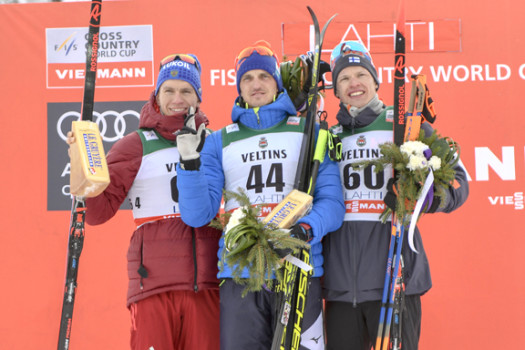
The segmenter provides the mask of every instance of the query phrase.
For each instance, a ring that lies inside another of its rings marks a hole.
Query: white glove
[[[176,137],[177,146],[180,156],[180,164],[182,169],[189,170],[198,170],[200,167],[200,155],[199,153],[203,147],[206,135],[205,124],[201,123],[197,131],[196,129],[195,118],[195,109],[191,107],[185,119],[184,126],[177,133],[177,139]]]

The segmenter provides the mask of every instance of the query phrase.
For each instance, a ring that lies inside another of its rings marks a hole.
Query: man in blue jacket
[[[187,224],[197,227],[207,224],[219,211],[223,189],[236,192],[239,187],[245,191],[253,205],[263,204],[270,208],[278,204],[293,188],[303,136],[304,120],[296,116],[296,110],[283,85],[279,69],[278,59],[268,43],[260,41],[241,51],[236,60],[237,88],[239,93],[232,110],[233,123],[207,137],[201,152],[197,152],[204,141],[202,128],[184,138],[179,137],[178,146],[182,151],[177,173],[181,215]],[[301,349],[324,349],[322,305],[320,278],[323,274],[322,237],[340,227],[344,213],[344,209],[338,167],[326,157],[320,168],[311,211],[299,220],[291,231],[297,237],[308,241],[311,246],[311,262],[314,268],[309,288],[301,336]],[[276,293],[265,289],[242,296],[244,286],[234,282],[231,269],[223,260],[224,239],[220,240],[218,254],[221,266],[218,277],[223,280],[220,288],[221,308],[221,349],[267,349],[271,347],[276,318]],[[226,200],[225,211],[232,211],[239,205],[235,200]],[[242,277],[249,277],[246,270]]]

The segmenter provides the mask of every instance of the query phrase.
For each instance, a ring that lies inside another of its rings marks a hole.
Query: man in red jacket
[[[139,130],[129,134],[114,144],[107,155],[110,183],[103,193],[93,198],[86,198],[86,222],[91,225],[101,224],[113,217],[125,199],[129,198],[137,228],[131,238],[127,256],[129,281],[127,303],[131,313],[131,349],[165,349],[196,350],[219,349],[219,301],[217,273],[217,249],[220,232],[208,226],[194,228],[187,225],[180,218],[178,198],[176,164],[179,160],[175,133],[183,127],[185,117],[191,108],[196,109],[196,125],[208,124],[207,117],[198,109],[202,96],[200,80],[201,66],[196,56],[189,54],[177,54],[168,56],[162,60],[155,90],[141,111]],[[69,134],[68,144],[74,142],[73,134]]]

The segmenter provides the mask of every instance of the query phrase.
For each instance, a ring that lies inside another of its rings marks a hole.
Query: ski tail
[[[76,196],[73,200],[71,215],[71,220],[70,231],[68,241],[67,264],[64,293],[58,343],[58,350],[66,350],[69,348],[74,304],[76,293],[78,271],[80,255],[82,251],[84,238],[84,226],[85,208],[84,201]]]
[[[396,238],[397,234],[397,227],[394,225],[392,225],[392,235],[390,241],[386,270],[385,275],[384,285],[381,305],[379,321],[377,336],[376,341],[375,349],[381,349],[382,344],[385,325],[386,315],[386,311],[388,307],[387,303],[388,297],[389,288],[389,284],[391,280],[392,266],[392,260],[394,256]]]

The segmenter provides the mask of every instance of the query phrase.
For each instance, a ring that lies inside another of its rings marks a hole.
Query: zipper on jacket
[[[144,265],[143,266],[144,246],[144,237],[142,237],[140,252],[140,263],[139,268],[137,271],[140,277],[140,289],[143,290],[143,279],[148,277],[148,273]]]
[[[197,265],[196,246],[196,239],[195,228],[192,227],[192,248],[193,252],[194,268],[194,291],[196,292],[198,291],[197,276]]]

